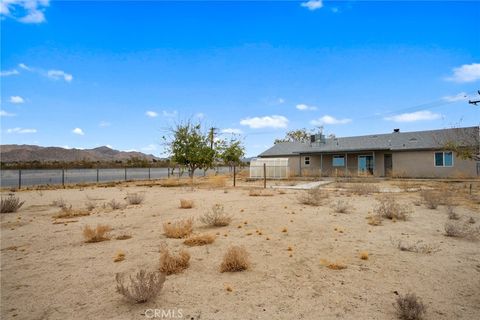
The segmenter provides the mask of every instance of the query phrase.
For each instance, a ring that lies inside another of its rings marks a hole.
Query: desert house
[[[465,127],[459,128],[412,132],[402,132],[398,129],[394,129],[392,133],[349,137],[326,137],[322,134],[312,135],[309,143],[291,142],[279,143],[262,153],[251,164],[251,172],[260,175],[263,171],[259,168],[266,162],[267,170],[267,176],[278,177],[279,172],[288,176],[345,176],[370,175],[382,177],[387,176],[422,178],[475,178],[480,176],[480,162],[474,159],[464,157],[458,154],[458,150],[473,150],[473,155],[477,155],[479,147],[479,127]],[[448,146],[455,146],[457,152],[450,150]],[[285,169],[272,169],[279,164]]]

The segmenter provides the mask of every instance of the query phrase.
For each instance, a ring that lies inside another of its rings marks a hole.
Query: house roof
[[[387,134],[383,134],[360,136],[349,137],[327,138],[323,143],[319,142],[311,143],[289,142],[279,143],[260,154],[258,157],[285,156],[307,153],[311,153],[361,151],[388,150],[394,151],[432,149],[441,149],[448,141],[453,141],[462,146],[473,145],[478,144],[479,138],[479,127],[465,127],[459,128],[423,131],[409,132],[394,132]]]

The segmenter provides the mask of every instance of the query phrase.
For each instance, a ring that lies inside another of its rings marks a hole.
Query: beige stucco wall
[[[404,151],[400,152],[392,152],[393,171],[394,175],[409,177],[420,177],[455,178],[472,178],[477,177],[476,166],[476,162],[471,160],[464,160],[458,157],[457,157],[454,152],[453,167],[435,167],[434,162],[434,157],[435,151]]]

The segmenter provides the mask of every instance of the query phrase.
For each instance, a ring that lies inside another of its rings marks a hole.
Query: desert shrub
[[[400,319],[409,320],[421,320],[426,312],[426,308],[423,303],[414,293],[409,293],[404,296],[400,295],[396,298],[396,305],[395,305],[397,313]]]
[[[0,209],[0,213],[9,213],[16,212],[24,203],[24,201],[20,201],[20,199],[12,194],[9,194],[9,196],[5,198],[1,198],[0,203],[1,201]]]
[[[181,272],[189,267],[190,255],[187,250],[182,250],[176,255],[171,253],[166,245],[163,245],[160,250],[160,271],[168,275],[180,273]]]
[[[405,242],[401,240],[395,240],[391,239],[391,243],[401,251],[413,252],[417,253],[428,254],[438,251],[438,247],[418,241],[413,243]]]
[[[449,219],[452,220],[459,220],[460,218],[460,217],[455,211],[455,207],[451,205],[448,205],[447,208],[447,214]]]
[[[167,222],[163,224],[164,234],[169,238],[183,238],[188,236],[192,233],[193,229],[193,220],[194,219],[190,218],[188,219],[178,220],[172,223]]]
[[[260,189],[250,189],[249,192],[249,196],[272,196],[274,195],[273,192]]]
[[[120,262],[124,260],[125,260],[125,253],[123,251],[119,250],[114,257],[113,261],[116,262]]]
[[[184,241],[184,245],[185,244],[189,246],[200,246],[210,244],[214,242],[215,240],[215,236],[213,235],[207,234],[204,234],[200,235],[195,235],[191,236]]]
[[[332,262],[326,259],[321,259],[320,262],[320,264],[330,269],[335,270],[342,270],[347,268],[347,265],[343,263],[338,261],[334,262]]]
[[[85,208],[88,210],[86,211],[91,211],[95,209],[96,208],[96,204],[93,202],[89,201],[85,203]]]
[[[441,193],[438,192],[433,190],[422,190],[421,195],[425,204],[427,208],[432,209],[436,209],[441,202]]]
[[[129,234],[128,234],[125,233],[121,234],[115,237],[116,240],[125,240],[130,239],[133,237]]]
[[[377,193],[380,191],[379,190],[378,186],[372,183],[354,183],[350,184],[349,189],[352,193],[359,195],[368,195],[373,193]]]
[[[125,205],[119,202],[114,199],[112,199],[109,203],[108,201],[108,205],[112,210],[116,210],[125,208]]]
[[[229,225],[232,220],[232,216],[225,213],[224,210],[224,206],[221,204],[215,204],[214,206],[213,204],[211,211],[210,211],[206,213],[198,219],[203,223],[212,226],[218,227],[225,226]]]
[[[173,187],[180,186],[181,184],[179,179],[175,178],[167,178],[169,179],[164,179],[160,180],[160,185],[163,187]]]
[[[231,246],[224,255],[223,260],[220,266],[220,270],[223,274],[223,272],[234,272],[243,271],[249,269],[250,265],[249,257],[248,253],[244,247],[238,246]]]
[[[477,223],[476,222],[474,218],[472,217],[471,216],[468,220],[468,223],[473,224]]]
[[[388,219],[393,220],[407,220],[409,215],[409,210],[405,206],[401,206],[400,204],[396,202],[394,198],[389,196],[379,199],[379,204],[375,209],[376,213],[379,217]]]
[[[83,234],[86,243],[91,243],[105,241],[110,239],[110,234],[109,234],[112,229],[111,226],[98,224],[95,229],[93,228],[88,225],[85,226],[83,230]]]
[[[324,200],[328,198],[328,193],[325,192],[318,188],[313,188],[304,192],[299,195],[298,199],[301,204],[304,204],[314,206],[320,206]]]
[[[366,217],[367,221],[368,224],[374,226],[378,226],[382,225],[382,220],[380,216],[376,215],[370,215]]]
[[[65,219],[83,216],[87,216],[91,214],[88,211],[79,209],[73,209],[71,206],[67,207],[65,206],[61,208],[60,212],[53,216],[53,218],[58,219]]]
[[[368,260],[369,259],[369,255],[367,251],[363,251],[359,253],[359,255],[360,259],[364,260]]]
[[[181,199],[180,202],[180,208],[184,209],[188,209],[193,208],[194,203],[193,200]]]
[[[207,184],[210,186],[219,188],[224,187],[226,186],[227,180],[227,176],[223,175],[210,175],[207,180]]]
[[[166,277],[164,273],[154,272],[148,272],[145,270],[141,269],[134,277],[130,276],[130,283],[125,285],[124,278],[121,274],[116,273],[116,291],[121,294],[129,301],[135,303],[143,303],[155,297],[159,294],[163,287],[164,282]]]
[[[141,204],[144,200],[144,195],[139,193],[128,193],[126,199],[127,197],[127,200],[128,204],[133,205],[137,205]]]
[[[65,200],[61,198],[60,198],[58,199],[57,199],[53,201],[52,201],[51,205],[53,206],[62,208],[67,207],[67,204]]]
[[[445,235],[449,237],[453,237],[464,238],[472,240],[477,240],[480,236],[480,228],[475,228],[471,226],[467,223],[455,222],[451,221],[453,222],[447,222],[444,227],[445,229]]]
[[[338,213],[346,213],[349,211],[350,207],[349,202],[344,200],[339,199],[334,203],[334,207],[333,207],[335,212]]]

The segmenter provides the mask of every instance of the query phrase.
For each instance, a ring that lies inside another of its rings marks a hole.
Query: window
[[[332,165],[335,167],[341,167],[345,166],[345,157],[342,155],[334,155],[333,158]]]
[[[310,158],[311,157],[308,156],[304,157],[304,164],[307,166],[311,165],[310,164]]]
[[[453,165],[453,153],[451,152],[435,152],[434,163],[436,167],[452,167]]]

